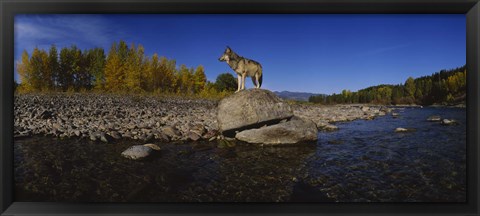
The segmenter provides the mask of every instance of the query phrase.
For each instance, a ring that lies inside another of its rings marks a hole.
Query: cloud
[[[14,36],[15,62],[19,60],[24,49],[30,54],[35,47],[47,50],[53,44],[60,48],[75,45],[82,49],[97,47],[109,47],[112,42],[119,38],[123,38],[127,39],[127,35],[119,24],[112,22],[107,16],[97,15],[68,14],[62,15],[23,14],[15,16],[14,31]],[[15,73],[16,80],[19,75]]]
[[[16,46],[17,46],[30,50],[34,47],[25,47],[33,45],[38,46],[49,44],[55,44],[60,45],[64,44],[69,45],[71,44],[82,45],[90,47],[99,46],[108,46],[116,37],[125,35],[116,24],[107,19],[103,16],[99,15],[20,15],[16,18],[14,27],[15,33]]]

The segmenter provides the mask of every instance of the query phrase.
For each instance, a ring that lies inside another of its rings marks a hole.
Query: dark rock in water
[[[427,118],[427,121],[436,122],[437,122],[441,121],[441,117],[439,116],[431,116]]]
[[[141,159],[146,157],[152,154],[153,150],[153,149],[147,146],[141,145],[135,145],[130,147],[121,153],[121,155],[127,158],[135,160]]]
[[[281,144],[293,144],[298,143],[304,141],[315,141],[318,139],[317,134],[317,128],[315,124],[311,121],[302,119],[297,117],[293,117],[290,121],[260,128],[247,130],[237,133],[235,137],[239,140],[244,141],[249,143],[262,144],[268,144],[272,145]]]
[[[456,125],[458,124],[455,120],[451,119],[443,119],[441,122],[442,125]]]
[[[290,105],[285,102],[273,93],[267,90],[259,89],[249,89],[241,91],[223,99],[219,102],[217,116],[217,120],[220,131],[226,135],[233,135],[233,132],[248,129],[255,128],[264,124],[272,124],[277,123],[284,119],[288,119],[292,117],[293,113]]]

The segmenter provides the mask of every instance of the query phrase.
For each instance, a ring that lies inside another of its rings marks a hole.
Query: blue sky
[[[439,15],[267,15],[133,15],[38,15],[30,14],[15,16],[15,60],[19,60],[23,49],[30,53],[36,47],[48,50],[52,43],[59,48],[75,44],[82,49],[102,47],[107,53],[113,41],[124,40],[128,43],[142,44],[148,57],[154,53],[174,59],[180,64],[185,64],[190,67],[204,65],[208,80],[214,81],[218,74],[228,72],[233,73],[227,64],[217,61],[227,45],[240,55],[260,62],[263,66],[264,76],[263,88],[278,91],[282,90],[331,94],[346,89],[354,91],[374,85],[403,83],[409,76],[416,77],[429,75],[442,69],[449,69],[464,65],[466,61],[466,37],[465,16],[461,14]],[[250,78],[246,87],[252,87]]]

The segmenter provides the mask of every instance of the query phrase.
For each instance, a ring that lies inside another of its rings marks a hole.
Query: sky
[[[123,40],[130,44],[143,44],[146,56],[151,56],[155,53],[191,67],[204,66],[208,81],[214,81],[219,74],[228,72],[234,74],[225,62],[218,62],[219,58],[228,45],[239,55],[260,62],[263,68],[263,88],[275,91],[291,91],[329,94],[338,93],[345,89],[353,91],[380,84],[403,84],[407,78],[425,76],[441,70],[463,66],[466,62],[466,22],[464,14],[398,15],[360,15],[306,14],[302,15],[282,14],[270,15],[236,14],[184,15],[178,14],[152,14],[148,15],[132,14],[85,15],[75,14],[22,14],[16,15],[14,24],[15,46],[15,61],[21,60],[21,53],[25,49],[30,55],[35,47],[48,50],[53,43],[58,49],[75,45],[83,50],[98,47],[104,48],[107,53],[113,42]],[[252,87],[251,79],[247,79],[247,87]],[[19,80],[17,72],[15,80]]]

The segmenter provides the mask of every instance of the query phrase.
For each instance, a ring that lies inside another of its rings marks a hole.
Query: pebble
[[[45,134],[56,136],[67,136],[86,137],[93,141],[110,142],[114,139],[119,140],[123,138],[138,139],[145,141],[160,140],[164,142],[183,140],[216,140],[219,133],[216,118],[218,101],[199,99],[162,98],[151,96],[144,96],[139,100],[132,96],[106,95],[91,93],[84,94],[80,93],[69,94],[61,93],[54,93],[46,95],[24,94],[16,95],[14,101],[14,134],[32,135]],[[328,106],[318,105],[292,104],[294,115],[317,122],[325,122],[324,130],[338,130],[336,126],[330,123],[360,119],[367,120],[391,112],[393,108],[387,108],[383,106],[339,105]],[[322,128],[317,124],[318,129]]]

